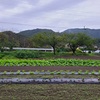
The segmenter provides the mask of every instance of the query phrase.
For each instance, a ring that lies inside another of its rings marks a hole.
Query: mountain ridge
[[[63,33],[77,33],[75,34],[80,33],[84,33],[94,38],[100,38],[100,29],[95,29],[83,28],[74,28],[72,29],[68,29],[62,32]]]
[[[10,31],[4,31],[3,33],[16,37],[20,38],[18,37],[22,38],[20,37],[24,38],[22,37],[26,38],[30,37],[36,34],[46,32],[56,32],[50,29],[42,29],[36,28],[38,29],[27,30],[21,31],[18,33],[17,33]],[[82,28],[75,28],[71,29],[68,29],[58,33],[60,34],[64,33],[68,34],[69,32],[69,34],[76,33],[74,34],[80,33],[84,33],[94,38],[100,38],[100,29],[96,29]]]
[[[77,34],[78,33],[84,33],[94,38],[100,38],[100,29],[96,29],[82,28],[75,28],[71,29],[68,29],[58,33],[71,33],[69,34],[73,33]],[[37,28],[37,29],[28,30],[22,31],[17,34],[19,34],[26,37],[32,37],[30,36],[34,35],[38,33],[49,32],[56,32],[50,29],[41,29]]]
[[[36,28],[38,29],[27,30],[19,32],[18,34],[28,37],[29,37],[38,33],[40,33],[43,32],[41,33],[46,32],[55,32],[53,30],[49,29],[42,29]]]

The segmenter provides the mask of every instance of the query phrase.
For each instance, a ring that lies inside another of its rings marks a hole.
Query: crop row
[[[76,71],[78,72],[74,71],[68,71],[70,70],[62,71],[63,70],[59,71],[29,71],[27,72],[23,70],[23,71],[18,70],[17,72],[11,72],[3,71],[5,72],[0,72],[0,75],[39,75],[37,74],[44,75],[66,75],[64,74],[73,75],[100,75],[100,69],[98,72],[93,70],[94,71],[88,71],[87,69],[84,73],[82,70]]]
[[[5,59],[1,59],[0,62],[0,66],[100,66],[100,60],[87,60],[73,59],[55,59],[43,60],[39,60],[25,59],[9,59],[11,60]]]

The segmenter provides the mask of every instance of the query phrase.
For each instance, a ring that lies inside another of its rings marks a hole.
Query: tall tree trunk
[[[55,46],[53,46],[53,52],[55,56],[56,53]]]
[[[5,49],[1,48],[1,52],[4,52],[4,50]]]
[[[69,44],[71,51],[72,49],[72,51],[74,55],[77,48],[77,46],[73,46]]]
[[[73,54],[75,54],[76,49],[72,49]]]

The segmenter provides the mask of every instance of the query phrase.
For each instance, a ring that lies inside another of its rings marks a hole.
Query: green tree
[[[30,40],[32,43],[33,47],[44,47],[46,44],[46,37],[44,33],[40,33],[33,35],[31,39]]]
[[[96,38],[98,39],[95,39],[95,45],[96,45],[98,50],[100,50],[100,38]]]
[[[93,44],[93,42],[94,42],[92,38],[87,35],[83,33],[78,33],[76,34],[67,34],[65,35],[65,39],[63,40],[67,41],[65,42],[69,44],[68,45],[74,54],[75,54],[77,48],[81,46],[89,48],[92,48]]]
[[[19,46],[19,40],[17,39],[19,39],[17,35],[18,34],[13,33],[15,32],[9,31],[5,31],[1,33],[7,36],[7,45],[5,46],[9,47],[10,50],[14,49],[12,48],[18,46]],[[22,40],[23,40],[23,39],[22,38]]]
[[[3,52],[4,51],[4,47],[7,47],[8,37],[7,35],[2,33],[1,31],[0,33],[0,51]]]
[[[49,32],[47,33],[43,32],[45,33],[41,33],[34,35],[32,38],[34,44],[35,42],[35,45],[42,46],[47,46],[48,45],[52,47],[53,49],[54,56],[55,54],[57,45],[60,43],[60,35],[57,34],[59,33]]]
[[[54,54],[55,56],[56,48],[60,43],[61,41],[60,35],[57,33],[50,33],[48,34],[47,35],[47,44],[50,45],[53,49]]]
[[[9,38],[8,41],[7,46],[9,47],[10,51],[14,48],[13,47],[19,46],[19,41],[16,40],[16,39],[12,37],[13,38]]]

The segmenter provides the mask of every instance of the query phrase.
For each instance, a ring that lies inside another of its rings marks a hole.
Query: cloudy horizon
[[[42,29],[46,28],[47,29],[51,29],[58,32],[64,31],[64,30],[72,28],[84,28],[84,25],[86,28],[99,29],[100,29],[100,0],[0,0],[0,12],[1,10],[0,17],[0,31],[10,30],[12,31],[16,31],[16,32],[24,30],[40,28]]]

